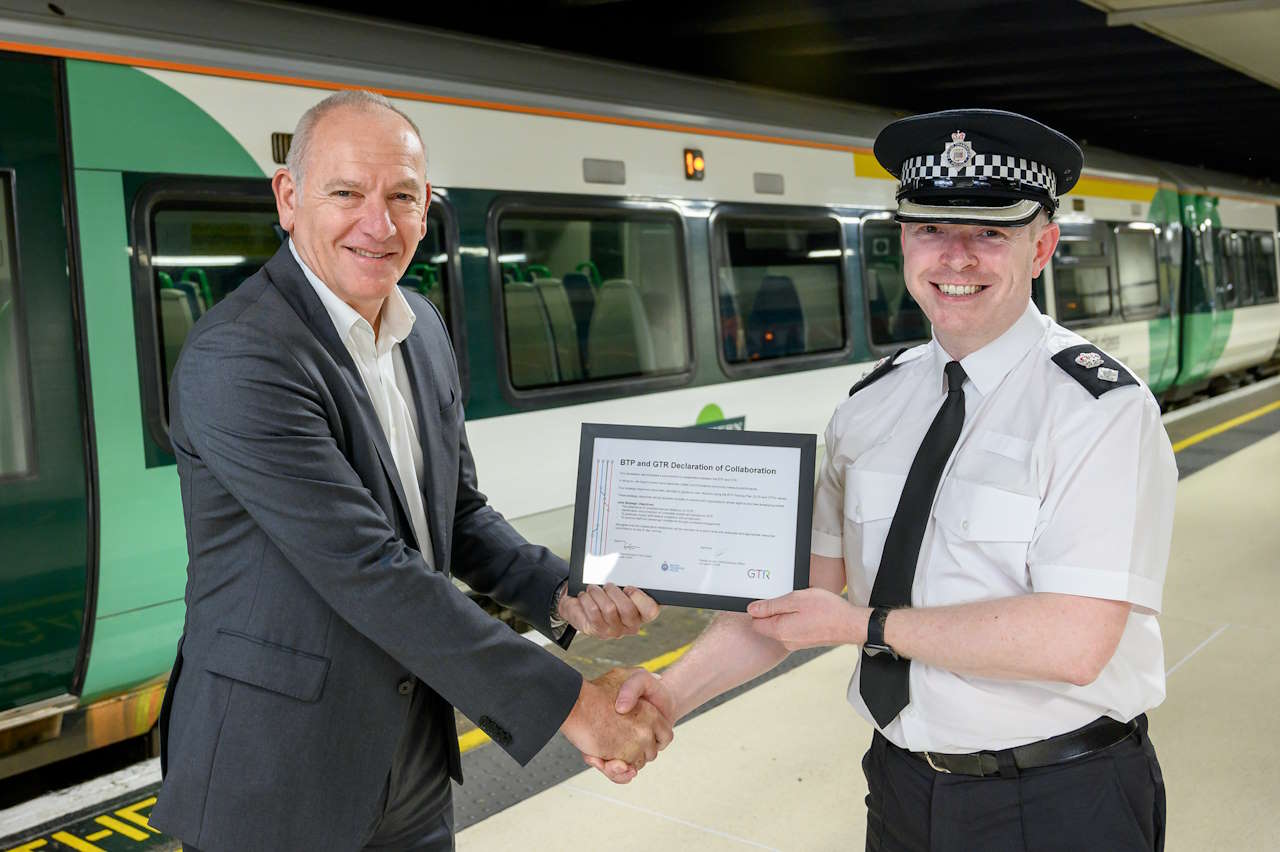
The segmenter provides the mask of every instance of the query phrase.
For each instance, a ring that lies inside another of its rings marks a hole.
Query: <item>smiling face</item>
[[[1015,323],[1030,301],[1031,283],[1051,258],[1058,241],[1059,227],[1038,217],[1031,225],[1020,227],[920,223],[912,222],[901,224],[905,285],[931,322],[935,339],[954,359],[961,359],[996,339]]]
[[[314,128],[306,157],[303,182],[300,187],[287,169],[280,169],[272,179],[282,228],[289,232],[301,259],[334,292],[375,327],[382,304],[403,275],[425,230],[430,187],[425,178],[425,155],[417,135],[403,118],[388,110],[339,107],[323,115]]]

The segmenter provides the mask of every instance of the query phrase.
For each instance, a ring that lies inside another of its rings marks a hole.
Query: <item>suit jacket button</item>
[[[408,696],[412,693],[413,687],[412,678],[404,678],[397,686],[397,690],[401,696]]]

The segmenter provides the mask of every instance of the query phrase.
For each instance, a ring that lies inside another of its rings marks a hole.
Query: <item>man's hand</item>
[[[559,616],[583,635],[610,639],[637,633],[642,626],[656,619],[660,611],[659,605],[646,593],[633,587],[622,589],[611,583],[601,586],[589,586],[577,597],[561,596],[558,607]]]
[[[673,736],[671,722],[649,701],[639,701],[626,713],[618,713],[615,708],[616,698],[627,672],[620,669],[615,669],[593,681],[584,680],[578,700],[561,728],[567,739],[585,755],[619,761],[632,768],[632,775],[648,762],[656,758],[658,752],[669,744]]]
[[[618,714],[632,713],[639,706],[646,704],[654,706],[670,725],[675,725],[675,701],[669,690],[664,686],[658,676],[642,669],[628,670],[614,669],[596,681],[616,691],[614,708]],[[595,755],[584,753],[584,760],[615,783],[624,784],[636,777],[640,767],[618,759],[607,760]]]
[[[755,601],[749,605],[748,612],[752,617],[752,627],[756,632],[779,641],[789,650],[840,644],[864,644],[866,640],[866,627],[870,612],[867,608],[853,606],[841,596],[823,588],[809,588],[769,600]]]

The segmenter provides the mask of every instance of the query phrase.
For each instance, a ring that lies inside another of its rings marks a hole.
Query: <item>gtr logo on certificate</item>
[[[811,435],[583,424],[569,591],[609,582],[640,587],[661,603],[741,610],[752,600],[780,595],[808,585],[808,562],[816,437]]]

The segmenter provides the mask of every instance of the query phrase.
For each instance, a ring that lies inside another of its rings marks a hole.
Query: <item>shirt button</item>
[[[965,531],[969,529],[969,523],[966,519],[965,521],[962,521],[962,527]]]
[[[413,688],[412,679],[410,678],[404,678],[397,686],[397,690],[400,695],[407,696],[411,694]]]

